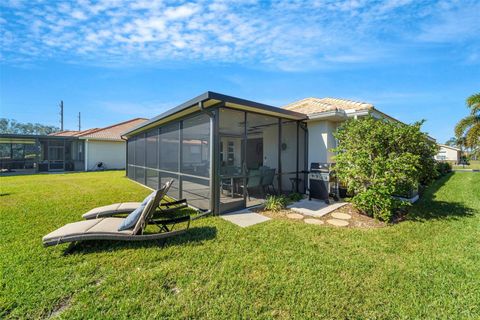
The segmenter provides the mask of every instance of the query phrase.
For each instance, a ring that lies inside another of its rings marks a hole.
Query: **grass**
[[[480,160],[471,160],[469,165],[464,165],[466,166],[460,165],[454,165],[453,168],[456,169],[473,169],[480,170]]]
[[[67,244],[43,249],[41,237],[66,223],[79,220],[82,213],[93,207],[120,201],[138,201],[148,194],[147,190],[123,177],[121,172],[86,173],[0,177],[0,224],[1,228],[0,255],[0,318],[46,318],[53,317],[73,319],[100,318],[138,319],[157,318],[210,318],[214,319],[251,318],[298,318],[455,319],[479,319],[480,312],[480,174],[464,172],[453,173],[437,181],[410,213],[408,221],[386,228],[363,230],[318,226],[275,220],[243,229],[216,217],[197,220],[189,233],[169,240],[163,248],[155,242],[136,243],[96,242],[79,244],[71,253],[65,255]]]

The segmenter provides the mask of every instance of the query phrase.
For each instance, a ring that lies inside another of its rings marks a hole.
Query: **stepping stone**
[[[339,212],[335,212],[330,215],[333,217],[333,218],[347,220],[351,219],[351,215],[344,213]]]
[[[328,219],[327,222],[328,223],[335,226],[342,227],[348,226],[350,224],[347,221],[338,219]]]
[[[309,218],[307,219],[305,219],[304,222],[308,224],[322,225],[325,223],[322,220]]]
[[[300,220],[304,218],[304,216],[300,214],[296,213],[292,213],[285,215],[288,217],[286,218]]]

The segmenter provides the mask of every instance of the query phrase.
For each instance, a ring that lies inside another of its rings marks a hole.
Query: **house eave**
[[[79,137],[80,140],[97,141],[114,142],[123,142],[125,141],[120,138],[116,139],[101,138],[91,137]]]
[[[343,110],[333,110],[331,111],[321,112],[308,115],[308,119],[307,122],[321,121],[325,121],[340,122],[344,121],[348,118],[347,113]]]

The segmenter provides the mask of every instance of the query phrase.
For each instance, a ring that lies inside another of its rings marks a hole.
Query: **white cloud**
[[[234,62],[256,67],[264,67],[294,71],[330,67],[334,65],[374,63],[388,59],[395,62],[402,57],[394,50],[404,43],[410,45],[437,42],[477,41],[474,37],[479,33],[476,13],[480,10],[478,2],[467,0],[460,2],[446,0],[432,5],[425,0],[389,0],[378,2],[363,0],[271,1],[211,1],[201,0],[185,2],[134,0],[126,2],[115,0],[82,0],[77,2],[31,1],[27,7],[23,2],[8,1],[0,4],[1,18],[0,39],[2,47],[2,60],[9,62],[42,59],[55,59],[80,63],[113,64],[118,66],[142,63],[157,64],[173,61],[196,63],[211,62]],[[475,53],[469,52],[469,57],[475,57]]]
[[[167,19],[175,20],[176,19],[188,18],[189,17],[196,13],[199,9],[197,5],[189,3],[189,4],[182,5],[177,7],[169,8],[166,9],[164,14]]]

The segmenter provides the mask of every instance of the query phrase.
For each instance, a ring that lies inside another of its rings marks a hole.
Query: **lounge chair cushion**
[[[88,220],[66,224],[66,225],[54,231],[43,237],[43,242],[46,242],[66,237],[87,234],[124,234],[128,235],[132,233],[132,230],[118,231],[119,225],[123,222],[124,218],[104,218],[98,219]]]
[[[156,191],[154,191],[154,192],[145,198],[138,208],[137,208],[126,217],[121,225],[119,226],[118,231],[121,231],[134,228],[136,224],[147,204],[154,197],[156,193]]]
[[[104,206],[95,208],[82,215],[83,219],[91,219],[100,218],[106,216],[110,216],[113,214],[129,213],[133,211],[140,206],[141,202],[125,202],[123,203],[118,203]]]

